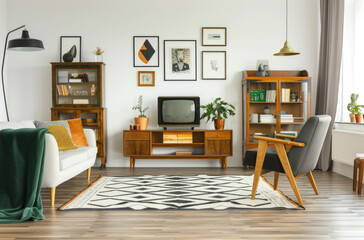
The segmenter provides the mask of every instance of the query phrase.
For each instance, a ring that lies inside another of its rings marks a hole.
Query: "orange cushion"
[[[74,119],[68,120],[67,121],[69,125],[72,139],[73,142],[77,147],[88,146],[87,140],[84,133],[81,119],[79,117],[78,119]]]
[[[54,125],[56,126],[52,126],[46,127],[51,133],[55,138],[58,145],[59,151],[65,151],[70,150],[77,149],[77,148],[72,141],[66,126],[62,125]]]

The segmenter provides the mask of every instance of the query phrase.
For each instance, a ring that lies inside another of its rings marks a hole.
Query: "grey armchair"
[[[274,188],[276,191],[278,185],[279,173],[285,173],[295,194],[299,204],[303,206],[302,200],[296,184],[295,179],[302,176],[307,176],[316,194],[318,194],[318,192],[312,173],[317,164],[326,135],[331,121],[331,117],[327,115],[319,115],[309,118],[302,128],[295,141],[288,141],[277,138],[295,138],[295,137],[278,134],[276,139],[274,138],[255,136],[254,139],[258,140],[258,148],[246,151],[244,164],[250,166],[255,166],[254,180],[253,185],[251,199],[255,199],[256,192],[261,174],[263,169],[266,171],[274,171]],[[285,145],[288,145],[292,146],[290,150],[286,152]],[[268,147],[268,143],[274,145],[274,148]]]

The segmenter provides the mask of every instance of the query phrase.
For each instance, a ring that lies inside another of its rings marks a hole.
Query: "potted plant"
[[[98,62],[103,62],[103,55],[101,55],[105,52],[99,47],[96,47],[96,49],[93,53],[95,56],[95,61]]]
[[[235,107],[231,104],[228,103],[224,101],[219,97],[212,102],[206,105],[202,105],[201,108],[204,109],[204,113],[202,114],[201,119],[207,118],[207,122],[210,120],[214,121],[214,125],[216,130],[220,130],[224,129],[224,125],[225,121],[228,117],[229,116],[234,116],[235,114]]]
[[[357,100],[359,96],[359,94],[352,93],[351,96],[351,101],[347,106],[348,111],[352,114],[348,115],[350,116],[350,121],[353,122],[361,123],[363,120],[363,114],[361,113],[361,109],[362,107],[363,109],[364,105],[357,105]]]
[[[139,112],[139,116],[134,118],[135,122],[135,124],[139,124],[140,128],[140,130],[146,130],[147,128],[149,118],[146,117],[145,112],[150,108],[146,107],[143,107],[143,98],[141,94],[138,99],[138,105],[135,106],[131,109],[136,110],[140,111]]]
[[[270,107],[267,105],[266,105],[263,110],[264,115],[265,114],[269,114],[270,112]]]

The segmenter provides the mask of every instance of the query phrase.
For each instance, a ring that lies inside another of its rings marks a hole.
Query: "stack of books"
[[[179,131],[178,136],[177,142],[180,143],[192,143],[193,141],[192,132],[180,132]]]
[[[267,90],[266,92],[266,96],[265,101],[268,102],[276,102],[276,90]]]
[[[300,123],[304,123],[304,117],[294,117],[294,122]]]
[[[268,134],[258,133],[253,133],[255,134],[251,135],[251,142],[258,142],[258,140],[255,140],[254,137],[255,136],[269,137]]]
[[[281,89],[282,91],[281,98],[281,102],[290,102],[290,89],[288,88],[283,88]]]
[[[282,111],[281,116],[281,123],[293,123],[294,121],[294,119],[293,114],[288,114],[284,112],[284,114]]]
[[[260,114],[260,123],[275,123],[275,119],[273,115],[271,114]]]

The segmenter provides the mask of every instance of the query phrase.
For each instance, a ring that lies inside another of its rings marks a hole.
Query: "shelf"
[[[58,82],[57,85],[67,85],[82,84],[97,84],[97,82],[83,82],[71,83],[67,82],[63,83]]]
[[[281,102],[281,104],[304,104],[305,102],[300,101],[298,102]]]
[[[260,125],[276,125],[275,121],[274,123],[259,123],[261,122],[255,123],[249,122],[249,124]]]
[[[98,123],[82,123],[83,126],[98,126]]]
[[[255,103],[260,104],[276,104],[276,102],[258,102],[250,101],[250,103],[254,103],[255,105]]]
[[[61,95],[57,96],[60,97],[71,97],[75,98],[84,97],[97,97],[97,95],[66,95],[68,96]]]
[[[204,145],[204,143],[152,143],[152,146],[155,147],[203,147]]]

